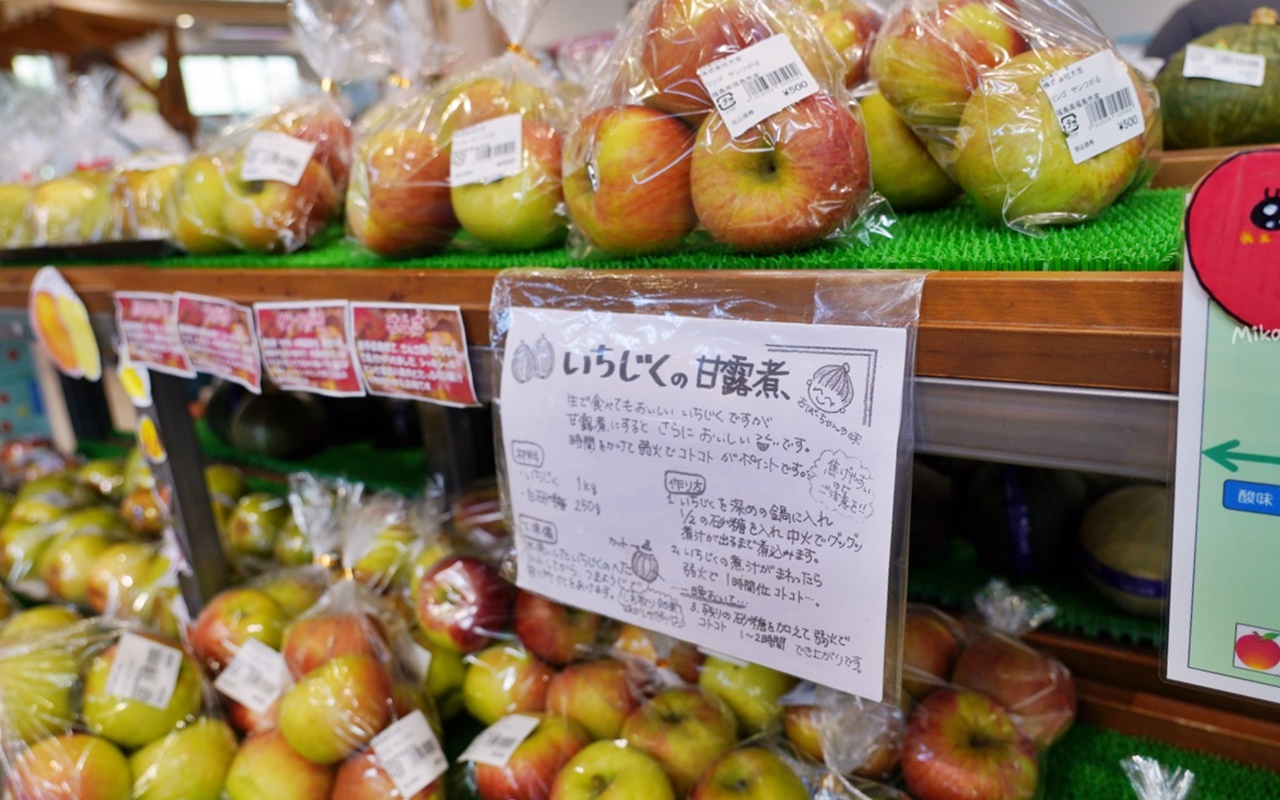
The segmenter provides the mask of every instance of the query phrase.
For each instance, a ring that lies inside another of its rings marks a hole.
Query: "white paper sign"
[[[453,136],[451,145],[450,180],[452,186],[490,183],[519,173],[523,165],[522,132],[522,114],[509,114],[458,130]]]
[[[1186,45],[1183,73],[1184,77],[1206,78],[1224,82],[1261,87],[1264,81],[1266,64],[1265,56],[1254,54],[1239,53],[1233,51],[1193,44]]]
[[[255,639],[248,639],[241,646],[235,657],[219,675],[214,684],[214,688],[234,701],[259,714],[266,714],[292,682],[283,654]]]
[[[440,744],[421,711],[415,711],[385,729],[371,740],[372,748],[377,758],[403,796],[409,797],[423,790],[447,771],[448,763]]]
[[[687,319],[682,317],[513,308],[501,383],[502,430],[523,588],[874,700],[882,700],[894,504],[906,363],[906,334],[902,329]],[[552,369],[535,369],[513,352],[536,345]]]
[[[507,766],[514,752],[538,726],[539,720],[535,717],[515,714],[503,718],[486,729],[473,740],[458,758],[459,762],[470,761],[486,764],[500,768]]]
[[[260,132],[253,135],[246,148],[240,178],[246,181],[273,180],[296,186],[300,180],[315,150],[315,143],[274,132]]]
[[[1051,103],[1061,128],[1067,137],[1067,144],[1074,163],[1078,164],[1143,134],[1145,125],[1136,90],[1127,67],[1109,50],[1103,50],[1041,79],[1041,85]]]
[[[698,74],[731,135],[736,137],[770,116],[816,93],[820,87],[786,35],[779,34],[698,69]]]
[[[166,709],[171,701],[178,678],[183,656],[180,650],[133,633],[124,633],[116,646],[114,661],[108,675],[105,690],[107,695],[141,702],[161,710]]]

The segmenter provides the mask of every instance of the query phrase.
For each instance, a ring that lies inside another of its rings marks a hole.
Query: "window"
[[[298,94],[300,85],[297,62],[293,57],[276,55],[258,56],[186,55],[181,59],[181,69],[190,110],[196,116],[221,116],[242,117],[255,113]]]
[[[13,74],[20,83],[34,88],[51,89],[56,85],[56,71],[52,59],[45,55],[15,55],[12,60]]]

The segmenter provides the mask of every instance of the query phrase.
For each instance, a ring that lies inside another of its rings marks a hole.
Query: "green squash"
[[[1276,25],[1277,13],[1270,8],[1258,8],[1248,24],[1223,26],[1193,40],[1192,44],[1266,57],[1267,63],[1262,87],[1256,87],[1203,78],[1183,77],[1185,48],[1174,55],[1155,79],[1163,107],[1165,145],[1168,150],[1272,143],[1280,140],[1280,25]]]
[[[269,392],[246,400],[233,415],[230,426],[230,440],[235,448],[252,454],[270,458],[291,459],[304,458],[315,453],[328,444],[328,421],[323,408],[317,399],[309,395],[287,392]]]

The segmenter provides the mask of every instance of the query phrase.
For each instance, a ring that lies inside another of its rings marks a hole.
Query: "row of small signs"
[[[424,401],[450,406],[477,405],[462,317],[458,306],[332,301],[266,302],[245,306],[220,298],[187,293],[117,292],[113,297],[121,363],[182,377],[208,374],[237,383],[260,394],[264,373],[280,389],[343,397],[373,395]],[[50,342],[73,326],[37,322],[38,303],[33,290],[32,315],[35,332],[51,353],[59,351],[58,342]],[[55,359],[60,369],[76,377],[98,377],[75,365],[75,358]]]

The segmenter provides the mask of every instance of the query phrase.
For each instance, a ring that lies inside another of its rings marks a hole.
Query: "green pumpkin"
[[[328,443],[328,422],[322,405],[313,396],[288,392],[269,392],[246,400],[233,415],[230,426],[231,445],[242,451],[270,458],[292,459],[303,458],[315,453]]]
[[[1261,88],[1208,79],[1183,77],[1185,49],[1175,54],[1155,80],[1163,105],[1165,145],[1168,150],[1270,143],[1280,141],[1280,27],[1276,23],[1276,11],[1259,7],[1248,24],[1223,26],[1193,40],[1192,44],[1267,57],[1266,71]]]

